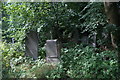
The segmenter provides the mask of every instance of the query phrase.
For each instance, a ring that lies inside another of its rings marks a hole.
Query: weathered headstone
[[[33,59],[37,59],[38,57],[38,33],[34,31],[30,31],[30,32],[26,34],[25,45],[26,50],[26,54],[24,55],[32,57]]]
[[[93,46],[94,47],[98,46],[96,45],[97,41],[96,39],[97,35],[96,37],[97,33],[94,33],[93,36],[93,44],[92,42]]]
[[[49,63],[57,63],[61,60],[59,60],[60,54],[60,45],[57,40],[47,40],[45,45],[46,51],[46,61]]]

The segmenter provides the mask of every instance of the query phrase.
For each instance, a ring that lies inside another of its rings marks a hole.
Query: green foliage
[[[103,3],[88,3],[91,4],[88,9],[84,10],[87,12],[85,13],[84,13],[82,17],[79,19],[85,19],[85,20],[82,25],[82,26],[84,30],[84,31],[88,31],[93,32],[91,31],[96,31],[98,27],[99,28],[100,27],[99,24],[103,25],[106,24],[106,17],[104,13],[104,8]]]
[[[3,74],[2,72],[4,78],[6,78],[6,76],[9,76],[8,72],[10,69],[10,60],[13,58],[18,58],[19,56],[23,56],[24,54],[23,50],[24,52],[24,47],[19,43],[21,42],[19,42],[12,44],[11,43],[7,44],[8,43],[5,42],[1,43],[0,50],[2,54],[2,70]]]
[[[45,60],[41,59],[40,58],[39,56],[38,60],[34,61],[32,58],[26,57],[21,57],[21,56],[18,58],[12,58],[10,61],[10,67],[8,71],[7,70],[8,74],[6,75],[7,74],[3,74],[4,78],[19,78],[17,77],[22,78],[36,78],[36,74],[38,74],[37,70],[40,71],[39,69],[40,69],[45,70],[43,69],[42,69],[42,65],[45,64]],[[42,72],[40,72],[41,74],[42,76]]]
[[[42,56],[40,57],[45,58],[46,54],[45,49],[45,47],[41,47],[41,49],[40,47],[38,53],[39,55],[37,56]]]
[[[63,78],[67,77],[72,78],[80,78],[85,79],[83,78],[87,79],[89,78],[102,79],[116,79],[117,76],[116,75],[118,70],[117,66],[118,68],[117,61],[117,57],[115,56],[116,52],[112,51],[105,51],[97,53],[95,52],[93,48],[88,47],[88,46],[84,48],[81,46],[75,46],[77,47],[67,49],[65,48],[63,49],[63,53],[64,53],[61,57],[61,65],[59,65],[58,69],[54,70],[49,77],[52,78],[58,78],[62,77]]]
[[[102,45],[105,39],[102,35],[101,36],[102,32],[107,33],[112,30],[116,30],[116,26],[110,25],[104,26],[108,23],[106,21],[106,17],[104,14],[104,10],[103,3],[51,3],[47,2],[43,3],[35,3],[23,2],[21,3],[3,3],[3,18],[2,18],[4,27],[2,29],[3,34],[2,35],[3,42],[1,45],[1,50],[3,57],[3,77],[6,78],[54,78],[87,78],[111,78],[115,79],[118,70],[117,67],[117,63],[116,52],[114,51],[108,51],[96,52],[97,49],[93,49],[93,48],[87,46],[85,47],[81,45],[74,46],[78,43],[71,42],[63,45],[65,48],[62,49],[61,62],[61,63],[57,65],[53,65],[45,63],[45,60],[41,59],[41,58],[45,58],[45,50],[43,46],[44,46],[46,40],[56,38],[65,41],[72,38],[74,33],[76,29],[80,32],[78,33],[90,32],[90,38],[95,32],[97,35],[97,42]],[[42,57],[37,60],[35,62],[32,58],[23,57],[25,48],[24,41],[26,34],[30,29],[36,31],[39,29],[40,41],[39,55]],[[13,45],[11,42],[11,38],[15,38],[15,42]]]
[[[24,54],[23,49],[24,49],[19,42],[17,43],[11,44],[7,44],[5,41],[3,44],[2,42],[1,51],[2,51],[3,63],[4,65],[9,66],[9,62],[11,58],[16,57],[23,56]]]
[[[116,79],[116,74],[118,74],[118,68],[117,61],[116,52],[114,51],[110,51],[96,52],[97,49],[92,48],[87,46],[85,47],[82,46],[84,45],[76,45],[75,47],[63,48],[62,51],[61,60],[60,64],[56,64],[56,65],[45,63],[45,60],[40,58],[39,56],[38,60],[33,60],[32,58],[26,57],[21,57],[21,56],[17,58],[11,58],[10,61],[9,68],[3,68],[3,71],[8,73],[7,74],[6,76],[4,73],[4,78],[19,78],[53,78],[51,79],[60,78],[82,78],[84,79],[89,78],[104,79],[108,78],[112,79]]]
[[[57,64],[55,68],[54,68],[50,71],[49,72],[45,77],[49,79],[64,78],[67,78],[64,70],[63,65],[59,64]]]
[[[106,28],[107,28],[106,25],[108,24],[106,18],[105,12],[104,11],[104,7],[103,3],[93,3],[95,2],[91,3],[93,2],[89,3],[88,4],[83,10],[83,11],[80,13],[84,16],[80,17],[80,21],[83,21],[81,25],[82,31],[81,30],[82,33],[87,32],[91,33],[89,35],[89,39],[92,40],[93,40],[93,35],[96,34],[97,44],[100,45],[104,45],[110,41],[110,39],[108,39],[108,35],[109,33]]]
[[[4,3],[3,6],[3,12],[4,14],[2,20],[3,18],[3,26],[4,26],[3,30],[8,31],[3,34],[10,36],[10,32],[12,36],[17,37],[13,35],[16,35],[18,32],[17,28],[24,29],[23,32],[24,33],[26,32],[24,31],[29,31],[31,29],[37,31],[38,27],[40,30],[40,37],[41,41],[40,42],[42,47],[44,44],[46,39],[57,38],[59,39],[71,37],[73,36],[70,34],[73,34],[76,27],[80,27],[80,25],[79,20],[78,20],[81,16],[77,10],[82,10],[87,3],[84,3],[74,4],[74,6],[71,6],[71,3],[37,3],[36,2],[32,3],[27,3],[24,2],[20,3]],[[78,9],[73,8],[75,5]],[[81,6],[80,8],[76,6]],[[21,34],[20,32],[19,34]]]
[[[47,3],[49,2],[43,3],[35,3],[37,2],[32,3],[26,2],[28,3],[23,2],[21,3],[4,3],[3,6],[3,14],[4,12],[3,21],[3,26],[6,26],[2,29],[4,29],[8,31],[3,34],[17,38],[16,37],[21,37],[19,36],[15,36],[16,34],[18,35],[23,33],[19,33],[18,28],[23,29],[21,30],[24,34],[26,30],[27,31],[29,31],[31,29],[37,31],[37,29],[41,30],[39,32],[40,36],[39,36],[41,41],[40,42],[40,46],[44,46],[46,39],[60,39],[61,41],[64,40],[72,38],[75,30],[77,29],[79,32],[79,34],[87,31],[91,33],[93,35],[94,32],[98,33],[96,34],[100,34],[104,31],[102,29],[103,27],[106,23],[106,18],[104,14],[104,10],[103,3],[64,3]],[[25,36],[20,36],[22,37],[21,40],[24,39]],[[102,41],[103,38],[101,38],[97,37]],[[18,38],[16,39],[18,42]],[[98,31],[101,30],[103,31]],[[10,34],[11,33],[13,34]]]

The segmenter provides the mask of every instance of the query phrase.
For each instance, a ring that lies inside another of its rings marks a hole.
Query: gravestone
[[[96,45],[97,43],[96,37],[98,37],[96,35],[98,34],[94,32],[93,37],[93,44],[92,42],[93,46],[94,47],[98,46]]]
[[[59,57],[60,59],[60,45],[57,40],[47,40],[45,45],[46,53],[46,61],[49,63],[56,63],[60,62]]]
[[[29,56],[33,58],[33,59],[37,59],[38,57],[38,33],[34,31],[30,31],[30,32],[26,34],[25,45],[26,50],[25,48],[26,51],[25,56]]]

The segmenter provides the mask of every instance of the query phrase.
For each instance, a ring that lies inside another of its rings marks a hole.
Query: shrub
[[[2,67],[2,73],[4,78],[7,77],[9,77],[9,73],[8,75],[9,72],[8,72],[10,68],[10,61],[11,59],[16,57],[23,56],[23,54],[24,54],[22,45],[18,42],[13,44],[4,42],[2,42],[0,48],[0,50],[2,54],[2,65],[3,69]]]
[[[94,78],[98,79],[102,78],[104,79],[108,78],[112,79],[111,78],[115,79],[117,77],[116,75],[118,70],[117,65],[118,67],[117,63],[116,52],[114,51],[105,51],[97,53],[96,54],[95,49],[87,46],[83,48],[83,47],[84,46],[78,45],[73,48],[65,48],[62,50],[63,54],[61,57],[61,63],[58,68],[58,69],[55,70],[51,72],[51,75],[49,75],[49,78],[63,78],[67,77],[72,78]],[[61,66],[63,67],[60,67]]]
[[[40,58],[40,57],[36,60],[31,59],[33,58],[27,57],[21,57],[21,56],[18,58],[12,58],[10,64],[9,74],[9,78],[36,78],[36,73],[37,75],[39,70],[39,68],[40,70],[43,65],[44,63],[45,65],[45,60]],[[39,72],[39,73],[43,73],[41,72]]]
[[[74,47],[70,48],[63,48],[62,50],[61,59],[60,57],[61,62],[60,63],[55,65],[51,64],[45,63],[45,60],[40,57],[36,60],[34,60],[31,58],[27,57],[23,57],[21,56],[17,58],[11,58],[10,60],[9,67],[5,68],[4,67],[4,72],[5,70],[7,74],[8,75],[4,74],[5,76],[3,77],[14,78],[53,78],[51,79],[60,78],[94,78],[98,79],[102,78],[104,79],[108,78],[112,79],[116,79],[116,74],[118,74],[118,69],[116,53],[115,51],[105,51],[99,52],[101,51],[96,52],[95,50],[97,49],[88,46],[84,47],[81,45],[77,45]]]
[[[42,57],[40,58],[45,58],[46,54],[45,49],[45,47],[40,47],[38,53],[40,54],[38,55]]]

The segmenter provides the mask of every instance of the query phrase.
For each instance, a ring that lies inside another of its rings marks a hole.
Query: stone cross
[[[38,33],[34,31],[30,31],[30,32],[26,34],[25,45],[26,50],[25,48],[26,52],[26,54],[24,55],[32,57],[33,59],[37,59],[38,57]]]
[[[59,57],[60,59],[60,45],[57,40],[47,40],[45,45],[46,53],[46,61],[49,63],[56,63],[60,62]]]

